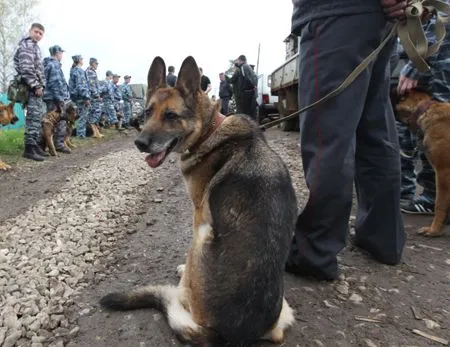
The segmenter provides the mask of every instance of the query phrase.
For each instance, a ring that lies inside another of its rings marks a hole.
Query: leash
[[[405,10],[405,20],[396,20],[387,36],[374,51],[361,62],[347,77],[337,88],[318,100],[289,115],[259,126],[262,129],[268,129],[282,122],[289,120],[326,101],[338,95],[354,82],[357,77],[366,69],[371,62],[375,61],[378,55],[389,41],[397,35],[407,55],[417,69],[421,72],[427,72],[430,68],[426,61],[428,57],[438,52],[446,34],[445,23],[449,22],[450,10],[450,5],[440,0],[411,0]],[[421,19],[424,14],[434,15],[436,18],[435,30],[436,42],[429,46],[426,36],[424,32]],[[438,11],[445,13],[447,16],[440,15]]]

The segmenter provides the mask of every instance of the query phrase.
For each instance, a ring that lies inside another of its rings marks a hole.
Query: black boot
[[[49,155],[49,153],[48,153],[42,149],[42,147],[38,145],[37,144],[34,148],[36,153],[39,155],[44,157],[48,157]]]
[[[71,154],[71,150],[66,147],[63,145],[64,146],[57,147],[56,150],[57,152],[61,152],[67,154]]]
[[[25,144],[25,150],[23,156],[25,158],[37,161],[43,161],[44,159],[44,157],[39,155],[35,150],[35,146],[30,144]]]

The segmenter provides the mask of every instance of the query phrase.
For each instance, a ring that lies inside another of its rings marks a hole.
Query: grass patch
[[[0,155],[5,155],[10,156],[21,155],[24,150],[24,129],[22,128],[20,129],[6,129],[0,130]]]

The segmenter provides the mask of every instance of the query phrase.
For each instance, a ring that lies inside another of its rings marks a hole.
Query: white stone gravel
[[[136,209],[140,202],[138,191],[149,182],[149,176],[154,177],[160,174],[153,172],[144,162],[141,154],[132,149],[106,155],[74,174],[61,189],[61,193],[39,201],[15,218],[7,220],[0,227],[0,346],[39,346],[44,345],[61,346],[65,337],[75,335],[78,330],[65,315],[65,308],[70,306],[75,295],[83,288],[87,286],[97,269],[102,256],[109,256],[111,247],[125,234],[127,227],[134,228],[137,220]]]

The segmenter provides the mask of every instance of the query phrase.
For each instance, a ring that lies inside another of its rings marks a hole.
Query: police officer
[[[46,87],[44,91],[43,100],[45,101],[47,108],[47,112],[56,110],[58,108],[62,113],[64,108],[64,102],[70,99],[68,86],[61,67],[61,62],[64,50],[58,45],[55,45],[49,48],[50,56],[45,58],[43,62],[46,81]],[[71,153],[70,149],[64,145],[64,138],[66,134],[66,122],[63,115],[57,125],[54,136],[54,142],[56,151],[66,153]]]
[[[353,184],[356,188],[358,207],[355,225],[355,244],[366,251],[379,262],[391,265],[400,263],[406,238],[400,208],[400,157],[395,121],[388,93],[390,73],[388,66],[394,41],[382,50],[372,65],[338,96],[306,112],[300,117],[301,143],[301,153],[306,182],[310,192],[308,202],[297,220],[295,233],[286,270],[304,276],[312,276],[326,281],[339,278],[337,254],[344,248],[349,227],[349,218],[352,206]],[[378,47],[391,28],[390,18],[397,18],[403,15],[406,2],[393,1],[397,7],[385,0],[358,0],[336,1],[293,0],[292,32],[300,36],[301,40],[298,93],[300,107],[309,105],[338,87],[357,65],[371,52]],[[339,62],[338,69],[332,62]]]
[[[24,140],[25,148],[23,156],[28,159],[39,161],[44,160],[44,156],[40,154],[42,152],[39,146],[39,142],[41,135],[41,122],[45,112],[43,98],[45,83],[44,69],[41,57],[41,51],[37,43],[42,39],[45,30],[43,25],[39,23],[33,23],[28,33],[28,35],[21,39],[14,56],[14,66],[17,73],[21,79],[29,88],[29,95],[27,103],[24,107],[26,107],[26,111]]]
[[[129,125],[131,117],[132,111],[132,103],[133,93],[131,88],[129,84],[132,76],[126,75],[124,77],[124,82],[121,87],[122,96],[123,100],[123,126],[125,129],[129,129]]]
[[[119,81],[121,76],[117,74],[113,74],[113,77],[112,82],[113,88],[114,102],[113,102],[116,114],[119,120],[117,129],[123,129],[121,125],[123,120],[123,101],[121,89],[119,85],[118,84]]]
[[[114,74],[109,69],[106,73],[106,78],[102,86],[101,91],[103,102],[104,111],[106,115],[109,125],[115,125],[116,129],[118,129],[119,125],[114,105],[114,89],[112,81]]]
[[[83,61],[83,57],[80,55],[72,55],[73,63],[70,73],[69,85],[70,99],[76,103],[79,117],[77,124],[77,136],[80,138],[86,138],[86,127],[89,114],[90,104],[90,99],[91,97],[89,87],[88,78],[85,70],[82,69]]]
[[[97,73],[96,71],[98,67],[98,61],[95,57],[91,57],[89,61],[89,66],[86,70],[86,72],[89,84],[89,88],[91,96],[91,102],[90,113],[88,118],[88,122],[91,127],[93,131],[93,137],[100,138],[104,136],[100,132],[98,125],[100,121],[101,115],[101,105],[100,88]]]

